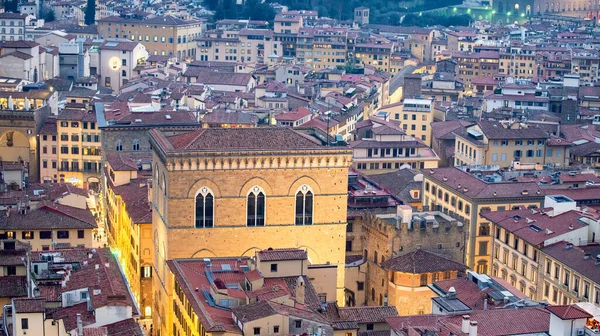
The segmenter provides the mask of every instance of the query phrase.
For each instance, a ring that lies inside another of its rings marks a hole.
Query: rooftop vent
[[[172,119],[170,115],[168,114],[165,116],[167,120],[171,120]]]

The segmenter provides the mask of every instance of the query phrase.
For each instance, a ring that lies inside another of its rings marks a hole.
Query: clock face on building
[[[113,70],[118,70],[121,64],[121,60],[117,57],[111,57],[109,61],[109,67]]]

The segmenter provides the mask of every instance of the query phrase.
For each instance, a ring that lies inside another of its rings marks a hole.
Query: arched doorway
[[[35,138],[30,139],[24,134],[18,131],[10,130],[0,134],[0,157],[2,161],[15,162],[21,162],[19,161],[29,162],[30,150],[36,150]]]
[[[88,177],[87,182],[87,188],[96,192],[98,192],[100,189],[100,179],[97,177]]]
[[[501,2],[498,2],[498,6],[497,9],[498,13],[504,13],[504,6],[503,2],[499,1]]]

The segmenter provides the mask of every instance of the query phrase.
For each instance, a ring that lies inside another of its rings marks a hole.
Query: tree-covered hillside
[[[259,0],[246,0],[245,5],[236,5],[236,0],[205,0],[204,3],[207,8],[216,12],[215,19],[230,18],[239,18],[261,20],[272,20],[275,14],[268,4],[270,2],[277,2],[288,7],[292,10],[317,10],[320,16],[329,17],[340,20],[348,20],[353,18],[353,9],[362,6],[369,7],[371,11],[370,22],[377,24],[384,24],[399,25],[399,18],[406,13],[414,12],[454,5],[461,4],[463,0],[348,0],[267,0],[263,3]]]

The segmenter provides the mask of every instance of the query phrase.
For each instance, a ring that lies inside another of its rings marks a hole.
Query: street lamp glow
[[[521,17],[525,17],[525,13],[521,13]]]
[[[422,16],[423,13],[421,12],[420,11],[419,16]]]
[[[455,11],[456,13],[457,9],[456,6],[455,8],[454,6],[453,11]]]
[[[511,16],[512,13],[511,12],[507,12],[507,16]]]
[[[496,14],[496,11],[494,10],[493,9],[492,14]]]
[[[471,9],[469,8],[467,11],[467,13],[471,13]]]

